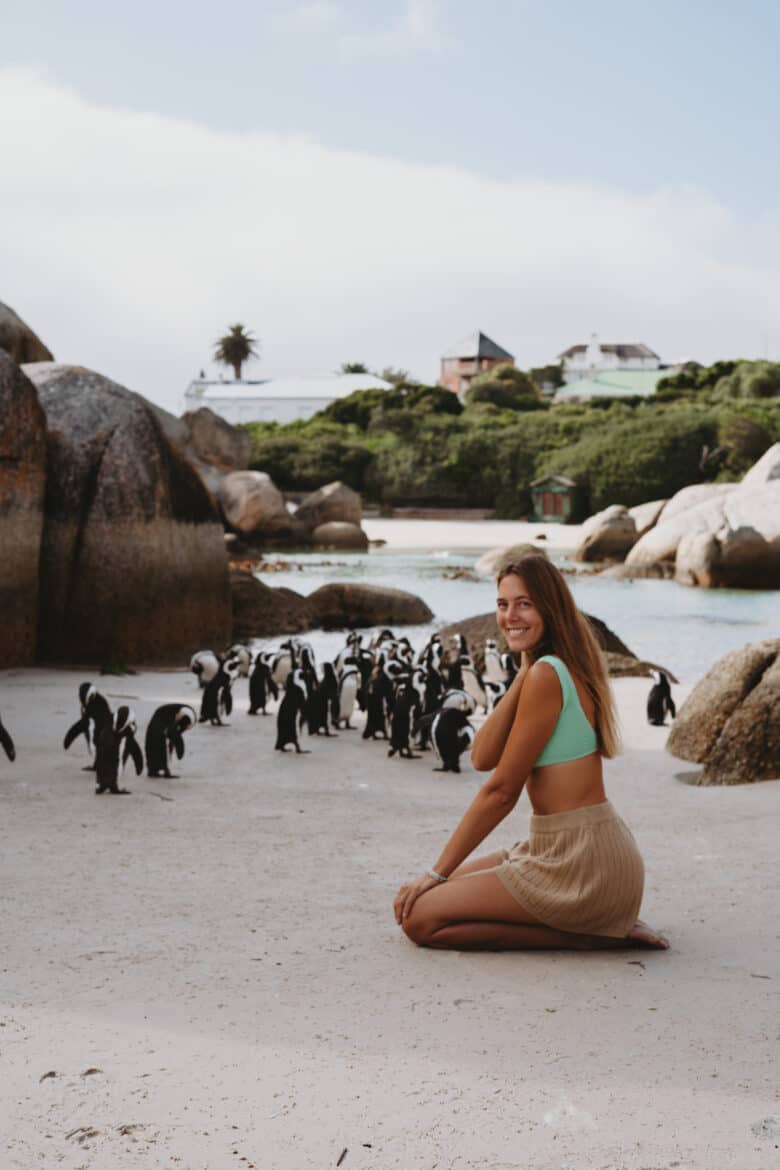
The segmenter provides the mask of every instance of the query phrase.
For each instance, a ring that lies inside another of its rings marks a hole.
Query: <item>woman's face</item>
[[[542,617],[529,595],[523,577],[512,574],[503,578],[498,587],[497,612],[497,623],[505,635],[510,651],[516,654],[532,652],[541,642],[544,636],[545,629]]]

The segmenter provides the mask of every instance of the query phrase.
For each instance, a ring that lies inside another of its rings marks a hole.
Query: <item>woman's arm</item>
[[[476,733],[472,746],[471,757],[473,767],[478,771],[488,771],[497,766],[505,746],[517,712],[517,707],[523,682],[528,673],[530,664],[526,655],[522,654],[520,667],[508,690]]]
[[[515,716],[497,767],[477,793],[434,865],[434,871],[446,879],[464,861],[516,805],[526,780],[556,724],[562,705],[561,689],[554,668],[541,662],[530,670],[516,705]],[[417,897],[436,884],[435,879],[425,875],[402,889],[395,901],[397,922],[408,915]]]

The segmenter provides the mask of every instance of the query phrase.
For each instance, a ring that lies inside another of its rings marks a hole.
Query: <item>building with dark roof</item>
[[[469,335],[448,349],[441,357],[441,372],[438,384],[461,396],[466,391],[473,377],[498,365],[509,363],[514,365],[514,356],[496,343],[480,330]]]

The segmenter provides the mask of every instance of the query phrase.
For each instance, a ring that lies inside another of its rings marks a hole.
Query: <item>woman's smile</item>
[[[504,634],[511,650],[515,652],[528,651],[540,643],[544,635],[544,620],[528,594],[523,578],[515,575],[509,575],[499,583],[497,606],[497,622]]]

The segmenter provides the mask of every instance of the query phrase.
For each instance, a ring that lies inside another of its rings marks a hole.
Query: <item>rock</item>
[[[623,580],[646,579],[673,579],[675,570],[674,564],[670,562],[655,562],[651,561],[641,565],[617,564],[602,570],[600,576]]]
[[[725,492],[718,492],[700,500],[691,507],[680,510],[676,505],[677,496],[672,498],[662,512],[658,523],[641,537],[627,554],[625,564],[633,568],[663,562],[674,564],[678,545],[683,535],[696,532],[712,532],[722,525],[724,513]],[[691,492],[689,487],[682,492]],[[726,485],[732,490],[734,485]]]
[[[432,620],[433,614],[424,601],[413,594],[397,589],[353,583],[333,583],[322,586],[307,597],[312,626],[327,629],[344,629],[385,626],[424,624]]]
[[[519,543],[511,546],[497,547],[487,551],[478,559],[474,567],[475,571],[481,576],[495,579],[504,567],[515,562],[528,555],[537,555],[546,557],[545,550],[531,543]]]
[[[246,432],[232,425],[208,408],[204,407],[192,412],[187,412],[181,416],[181,421],[188,429],[190,450],[193,456],[226,472],[244,470],[248,468],[252,449],[250,437]]]
[[[667,502],[666,500],[655,500],[629,508],[629,514],[633,519],[635,524],[637,539],[642,536],[656,524]]]
[[[739,488],[752,487],[775,480],[780,479],[780,442],[772,445],[748,471],[743,478]]]
[[[767,589],[780,588],[780,478],[766,483],[743,485],[726,497],[723,503],[723,520],[717,531],[696,531],[683,533],[677,548],[675,577],[681,583],[712,588],[721,587]]]
[[[222,525],[211,498],[194,470],[164,435],[156,410],[141,396],[86,368],[38,362],[24,368],[37,387],[48,425],[46,502],[41,554],[38,656],[45,661],[108,665],[186,662],[193,651],[205,645],[227,646],[231,632],[230,594]]]
[[[43,527],[46,469],[46,421],[35,387],[5,352],[0,349],[0,550],[0,598],[2,602],[2,619],[0,623],[0,668],[32,665],[35,659],[37,632],[40,546]]]
[[[716,500],[734,490],[737,485],[733,483],[702,483],[687,486],[676,493],[666,504],[657,519],[657,523],[665,523],[682,513],[700,505]]]
[[[605,560],[623,560],[630,549],[637,541],[636,523],[624,505],[612,505],[590,517],[582,526],[582,539],[574,555],[575,560],[589,562]]]
[[[15,312],[12,308],[0,302],[0,350],[5,350],[18,365],[29,362],[52,361],[54,356],[37,336]]]
[[[252,470],[230,473],[222,480],[219,499],[226,520],[231,528],[244,535],[270,534],[280,530],[287,531],[291,526],[291,520],[282,495],[267,473]]]
[[[767,639],[731,652],[720,658],[692,691],[678,713],[667,741],[667,750],[677,757],[706,765],[695,781],[703,785],[748,783],[764,779],[780,778],[780,720],[777,715],[780,705],[780,639]]]
[[[350,523],[338,521],[331,521],[319,525],[314,529],[311,535],[314,546],[320,548],[351,549],[364,550],[368,548],[368,538],[365,532],[357,525]]]
[[[311,628],[308,600],[290,589],[270,587],[246,570],[231,569],[230,577],[233,623],[232,640],[240,641],[286,633],[298,633]]]
[[[469,648],[469,652],[480,670],[484,667],[484,645],[487,638],[494,638],[497,642],[499,652],[504,653],[508,648],[503,634],[497,625],[495,613],[491,612],[464,619],[446,626],[438,631],[444,645],[448,650],[451,637],[456,634],[464,634]],[[588,614],[583,614],[587,619],[602,649],[623,659],[639,662],[635,655],[609,627],[600,619]]]
[[[334,481],[307,495],[296,510],[295,516],[311,529],[330,522],[344,522],[360,528],[362,518],[362,502],[359,494],[340,481]]]

